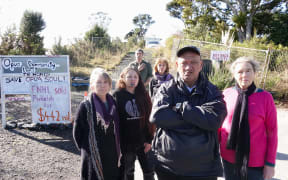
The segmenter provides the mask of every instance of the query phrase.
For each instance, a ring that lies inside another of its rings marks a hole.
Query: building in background
[[[157,48],[161,46],[160,40],[161,41],[162,39],[161,38],[151,37],[146,37],[145,40],[145,47],[148,48]]]

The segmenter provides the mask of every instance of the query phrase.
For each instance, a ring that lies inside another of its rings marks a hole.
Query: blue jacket
[[[221,125],[227,113],[225,104],[222,93],[211,83],[204,77],[200,75],[195,88],[190,93],[184,83],[179,78],[167,82],[161,86],[154,99],[152,111],[150,118],[150,122],[155,123],[157,127],[157,131],[153,141],[152,147],[155,157],[156,168],[160,170],[183,176],[203,177],[214,176],[222,176],[223,171],[220,159],[217,130]],[[177,103],[177,110],[174,109]]]

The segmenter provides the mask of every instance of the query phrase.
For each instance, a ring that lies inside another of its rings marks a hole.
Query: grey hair
[[[104,69],[100,68],[97,68],[93,69],[93,70],[90,76],[90,85],[89,92],[91,87],[91,86],[95,85],[95,83],[96,79],[100,76],[103,76],[105,80],[107,80],[109,83],[110,87],[112,87],[112,80],[108,74]]]
[[[235,68],[237,64],[242,63],[247,63],[251,64],[252,67],[254,72],[257,72],[258,71],[260,66],[258,61],[254,60],[254,58],[252,57],[242,56],[244,57],[240,57],[235,60],[231,65],[230,67],[230,71],[233,75],[234,74]]]

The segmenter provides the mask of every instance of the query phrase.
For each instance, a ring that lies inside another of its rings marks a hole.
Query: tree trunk
[[[245,36],[245,31],[243,31],[242,26],[240,30],[239,28],[237,32],[238,34],[238,39],[240,43],[241,41],[241,43],[245,40],[246,34]]]
[[[247,17],[246,22],[246,39],[249,40],[251,39],[252,35],[252,26],[253,16],[251,12],[250,16]]]

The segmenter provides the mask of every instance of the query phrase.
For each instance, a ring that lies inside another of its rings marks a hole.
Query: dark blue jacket
[[[154,99],[152,113],[149,120],[157,125],[157,132],[154,138],[152,146],[152,150],[156,156],[156,168],[171,173],[182,176],[204,177],[213,176],[222,176],[223,171],[220,159],[217,131],[221,125],[227,113],[222,93],[211,83],[204,77],[200,75],[196,86],[191,93],[188,90],[184,83],[178,78],[165,83],[161,86]],[[177,103],[177,110],[174,108]]]

